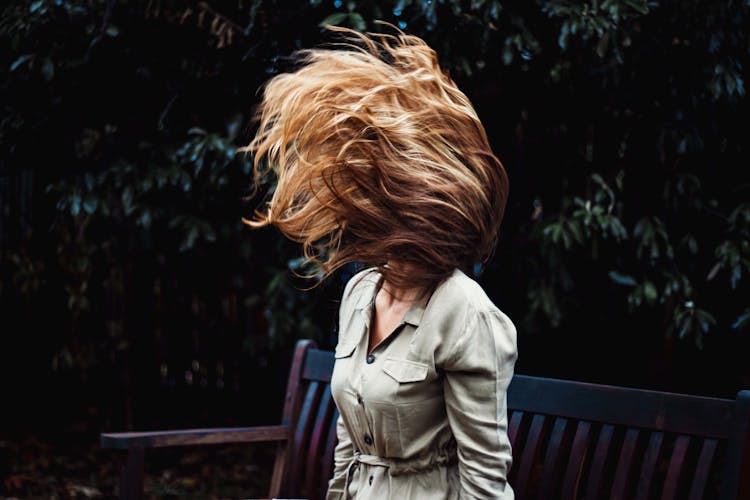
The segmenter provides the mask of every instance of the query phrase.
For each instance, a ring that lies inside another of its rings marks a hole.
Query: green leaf
[[[600,174],[596,173],[592,173],[591,175],[591,179],[597,184],[603,188],[608,190],[610,188],[609,187]]]
[[[584,244],[584,238],[578,221],[572,220],[568,220],[568,227],[570,231],[575,239],[579,244]]]
[[[342,24],[349,16],[349,13],[343,12],[337,12],[328,16],[321,21],[318,25],[319,27],[323,28],[328,24],[337,26]]]
[[[34,54],[24,54],[17,58],[11,65],[9,71],[12,72],[19,68],[22,64],[31,59],[36,55]]]
[[[692,319],[690,318],[686,318],[684,322],[682,324],[678,331],[678,338],[683,339],[686,335],[689,330],[692,330]]]
[[[83,208],[86,213],[91,214],[95,212],[98,205],[98,200],[90,196],[84,200],[83,204]]]
[[[180,251],[184,252],[185,251],[194,248],[195,242],[199,236],[199,229],[194,225],[189,229],[187,234],[180,247]]]
[[[625,0],[624,3],[631,7],[634,10],[640,14],[644,15],[648,13],[649,9],[648,10],[648,6],[645,2],[634,0]]]
[[[514,56],[512,50],[509,46],[505,46],[503,49],[502,54],[502,58],[503,64],[507,66],[511,64]]]
[[[212,242],[216,242],[216,234],[213,228],[207,223],[203,223],[201,226],[201,230],[203,238],[207,241]]]
[[[350,24],[354,29],[359,31],[363,31],[367,28],[366,23],[363,17],[359,13],[353,12],[349,15],[349,20]]]
[[[635,286],[637,283],[635,279],[630,275],[622,274],[618,272],[613,270],[608,273],[608,275],[612,281],[621,285],[628,286]]]
[[[126,214],[132,205],[133,199],[133,188],[130,186],[126,186],[121,195],[123,207],[126,212]]]
[[[750,308],[748,308],[739,316],[735,320],[732,325],[732,328],[736,330],[744,330],[750,323]]]
[[[71,203],[71,215],[74,217],[78,216],[80,212],[81,206],[81,202],[80,198],[76,195]]]
[[[54,64],[50,58],[43,58],[42,65],[40,71],[45,81],[51,81],[54,77],[55,69]]]
[[[628,297],[629,304],[636,307],[640,306],[642,302],[643,294],[642,287],[638,285]]]
[[[566,250],[570,248],[571,244],[571,238],[567,231],[561,229],[560,234],[561,234],[563,242],[564,247]]]
[[[146,228],[150,227],[152,221],[151,214],[149,210],[143,210],[141,213],[139,218],[137,222],[140,225]]]
[[[696,240],[691,234],[688,238],[688,247],[692,254],[697,254],[698,252],[698,245]]]

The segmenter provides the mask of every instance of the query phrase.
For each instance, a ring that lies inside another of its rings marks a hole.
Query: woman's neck
[[[408,288],[395,288],[388,282],[383,279],[381,287],[385,293],[386,300],[390,303],[401,302],[414,302],[418,300],[424,295],[422,290],[418,287]],[[418,273],[420,270],[411,264],[388,260],[387,265],[390,269],[397,269],[402,272],[408,273]]]

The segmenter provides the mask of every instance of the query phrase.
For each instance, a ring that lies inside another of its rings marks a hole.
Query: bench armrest
[[[136,447],[150,448],[159,447],[229,443],[250,442],[285,441],[289,439],[290,429],[287,425],[268,426],[194,429],[115,433],[102,433],[100,439],[102,448],[109,449],[124,449]]]

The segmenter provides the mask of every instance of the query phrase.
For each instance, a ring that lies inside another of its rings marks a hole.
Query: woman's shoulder
[[[341,300],[342,307],[351,304],[355,305],[365,298],[371,296],[374,288],[376,287],[380,278],[380,274],[377,267],[370,267],[361,270],[352,275],[345,285]]]
[[[516,328],[514,322],[492,301],[478,282],[460,270],[457,270],[436,289],[425,313],[425,323],[431,325],[429,330],[435,333],[434,358],[442,367],[447,367],[461,360],[463,356],[475,357],[480,356],[482,352],[497,355],[502,352],[510,356],[516,356]]]
[[[478,282],[459,269],[455,269],[453,273],[437,287],[430,301],[430,306],[434,305],[434,312],[438,313],[454,315],[458,314],[500,312],[499,308],[492,301]]]
[[[510,317],[493,302],[479,283],[458,268],[435,291],[428,305],[425,315],[426,320],[434,324],[443,325],[441,329],[445,335],[450,336],[466,332],[467,325],[476,325],[473,329],[478,331],[476,327],[480,325],[491,325],[493,330],[499,328],[503,330],[515,330],[515,326]]]

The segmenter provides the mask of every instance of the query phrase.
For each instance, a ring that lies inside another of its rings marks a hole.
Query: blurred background
[[[311,292],[289,272],[300,264],[300,249],[273,230],[252,231],[241,223],[261,202],[250,198],[252,158],[234,152],[253,137],[250,118],[261,83],[292,68],[291,52],[333,40],[320,26],[329,23],[367,31],[388,30],[373,20],[384,19],[426,40],[438,53],[442,64],[475,105],[495,151],[509,174],[512,191],[494,260],[473,271],[490,296],[515,322],[519,331],[517,373],[731,398],[750,383],[750,135],[746,82],[750,60],[750,2],[743,0],[530,0],[316,1],[41,0],[5,2],[0,19],[0,212],[0,496],[24,498],[112,497],[122,457],[98,447],[99,432],[278,423],[293,342],[312,337],[324,348],[333,348],[338,298],[354,268],[344,269]],[[147,492],[154,497],[213,497],[262,495],[266,491],[273,449],[260,445],[155,451],[147,456]]]

